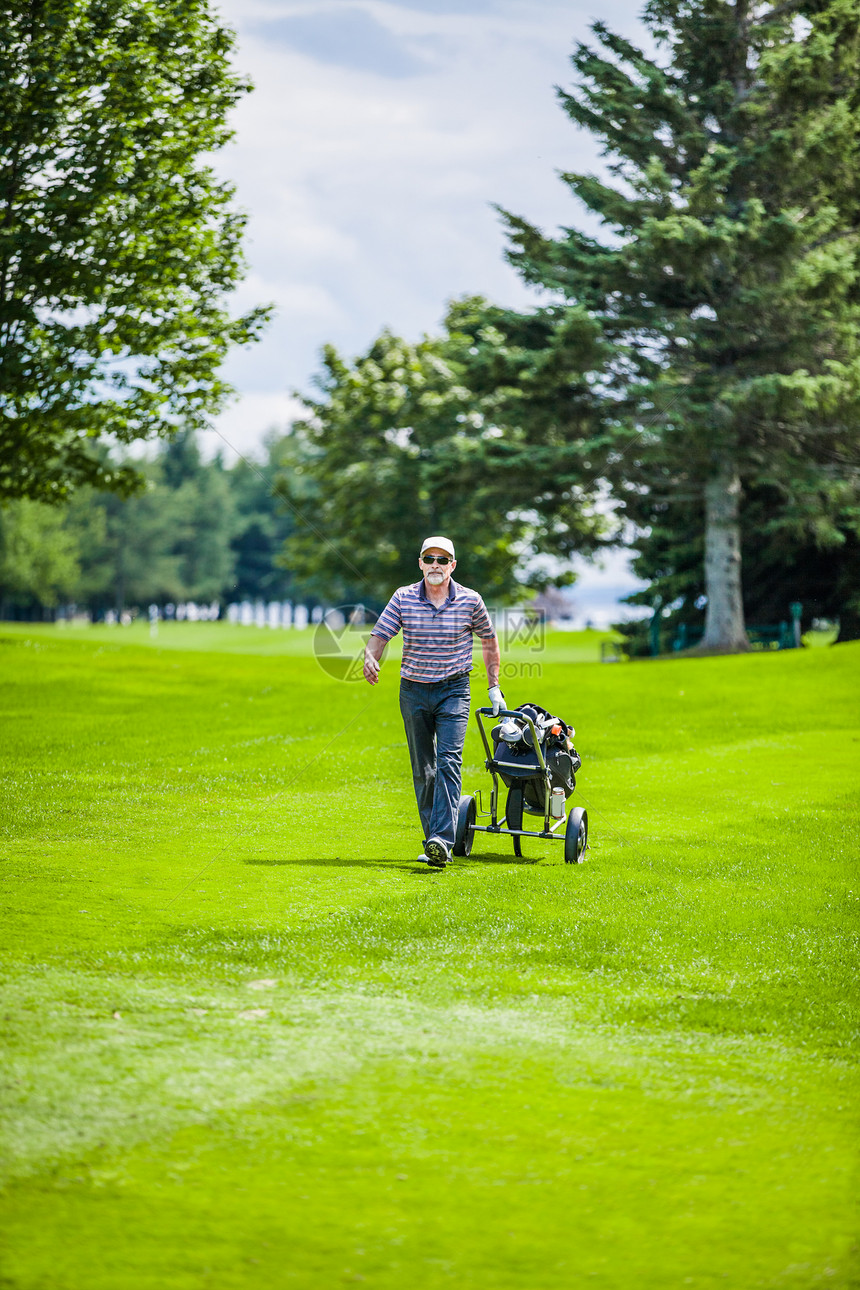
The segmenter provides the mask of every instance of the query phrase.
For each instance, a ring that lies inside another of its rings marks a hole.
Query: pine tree
[[[680,501],[701,530],[707,607],[703,649],[727,652],[746,648],[741,571],[741,506],[743,489],[776,489],[789,526],[802,518],[810,533],[832,524],[833,499],[857,487],[860,375],[858,257],[860,210],[860,29],[857,0],[791,0],[754,4],[746,0],[651,0],[644,15],[660,55],[653,58],[596,22],[597,49],[579,44],[572,58],[578,87],[560,97],[571,119],[601,140],[612,181],[581,173],[564,176],[572,191],[609,231],[604,241],[572,228],[554,240],[514,215],[505,215],[512,239],[510,258],[526,280],[595,318],[614,354],[603,375],[602,393],[615,418],[614,433],[592,443],[623,512],[641,513],[643,496],[667,507]]]

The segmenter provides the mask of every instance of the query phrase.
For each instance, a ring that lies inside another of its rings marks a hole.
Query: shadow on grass
[[[518,865],[535,865],[541,863],[546,857],[531,857],[525,856],[517,857],[511,853],[482,853],[478,855],[471,855],[465,863],[484,863]]]
[[[346,867],[395,868],[408,872],[423,874],[438,874],[447,871],[432,867],[418,861],[406,861],[390,858],[315,858],[311,857],[271,858],[245,857],[243,863],[249,865],[272,867],[301,866],[320,867]],[[448,869],[483,863],[518,865],[533,865],[541,863],[544,857],[517,857],[512,854],[490,853],[456,858]]]

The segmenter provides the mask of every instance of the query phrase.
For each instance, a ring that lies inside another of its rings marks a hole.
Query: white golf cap
[[[449,554],[452,559],[455,559],[455,549],[453,543],[447,538],[443,536],[433,536],[426,539],[423,543],[420,554],[423,555],[426,550],[433,548],[437,548]]]

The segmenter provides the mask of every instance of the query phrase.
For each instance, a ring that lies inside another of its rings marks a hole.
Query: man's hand
[[[363,675],[369,684],[374,685],[379,681],[380,659],[387,642],[378,636],[371,635],[367,643],[364,656]]]
[[[498,716],[501,708],[505,706],[505,701],[504,696],[499,686],[494,686],[489,689],[489,698],[492,705],[492,713],[493,717]]]

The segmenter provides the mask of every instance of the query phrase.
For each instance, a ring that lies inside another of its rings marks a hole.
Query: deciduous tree
[[[230,69],[233,34],[219,22],[204,0],[0,0],[0,427],[0,496],[61,500],[83,483],[128,493],[141,479],[131,462],[116,465],[93,448],[107,434],[121,444],[203,425],[229,392],[218,368],[230,346],[257,338],[266,310],[230,316],[227,296],[243,274],[241,243],[245,217],[232,206],[233,188],[218,178],[208,158],[229,139],[228,113],[248,85]]]
[[[65,517],[54,509],[26,499],[20,499],[0,509],[0,615],[6,616],[16,609],[51,609],[74,593],[81,576],[80,549],[76,534],[64,521]]]
[[[554,567],[534,561],[535,552],[564,555],[594,546],[601,523],[573,482],[581,452],[572,435],[566,444],[558,428],[568,417],[588,415],[590,391],[567,372],[571,403],[564,411],[556,407],[540,422],[540,382],[516,386],[524,367],[524,338],[510,335],[505,342],[493,323],[496,314],[478,299],[452,305],[443,335],[412,344],[384,331],[365,354],[349,363],[327,347],[318,399],[306,399],[307,417],[293,428],[293,441],[302,451],[283,478],[301,517],[285,547],[286,565],[328,599],[384,603],[396,585],[418,580],[417,551],[428,534],[445,532],[458,546],[458,577],[500,601],[515,600],[524,587],[543,587],[557,575]],[[511,318],[511,331],[540,332],[548,346],[535,361],[549,369],[553,342],[560,347],[561,329]],[[578,333],[583,353],[592,354],[595,327],[586,318],[568,319],[568,331]],[[534,395],[528,416],[496,423],[496,408],[528,401]]]

